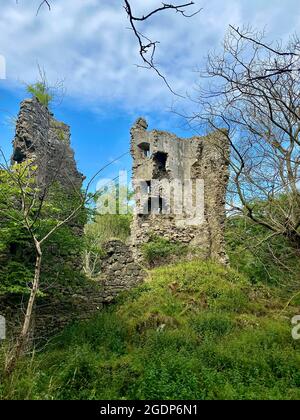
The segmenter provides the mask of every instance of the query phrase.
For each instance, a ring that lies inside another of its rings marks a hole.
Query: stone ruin
[[[16,133],[13,144],[12,162],[20,163],[28,159],[33,159],[37,166],[37,182],[41,188],[57,181],[64,189],[66,193],[80,191],[84,177],[78,170],[70,141],[70,127],[64,123],[56,120],[47,107],[43,105],[36,99],[26,99],[21,104],[16,126]],[[131,247],[119,241],[110,241],[103,246],[105,251],[101,264],[101,274],[98,279],[102,286],[100,302],[110,302],[122,290],[126,290],[140,282],[144,276],[143,271],[140,266],[134,262]],[[75,226],[77,234],[82,234],[83,226]],[[96,306],[100,304],[98,298]]]
[[[156,130],[148,131],[146,121],[140,117],[131,129],[131,152],[133,160],[133,184],[136,202],[136,210],[133,217],[130,245],[115,240],[103,245],[106,251],[101,263],[102,271],[98,279],[99,287],[97,291],[89,290],[81,296],[70,296],[70,303],[56,302],[56,312],[37,307],[38,329],[47,330],[64,325],[74,318],[81,318],[100,308],[107,302],[111,302],[121,291],[130,289],[143,281],[146,275],[142,253],[142,246],[156,236],[188,245],[193,249],[193,255],[214,259],[226,264],[227,259],[224,247],[225,197],[228,179],[229,147],[226,133],[221,131],[212,133],[205,137],[194,137],[187,139],[181,139],[170,133]],[[70,189],[80,191],[84,177],[78,170],[70,143],[70,127],[56,120],[51,112],[36,99],[26,99],[21,104],[13,147],[12,162],[20,163],[28,159],[34,159],[38,166],[37,181],[40,187],[56,181],[62,185],[67,194]],[[191,207],[181,212],[173,211],[181,190],[173,181],[191,180],[193,185],[199,179],[205,201],[198,203],[194,186],[189,196]],[[172,185],[170,199],[165,195],[164,180]],[[0,301],[0,308],[10,309],[3,306]],[[14,317],[16,312],[11,308]],[[80,235],[83,229],[78,229]]]
[[[70,141],[70,127],[62,122],[56,120],[47,107],[43,105],[36,99],[26,99],[21,103],[16,125],[15,137],[13,141],[13,151],[10,163],[22,163],[31,158],[37,166],[36,181],[41,191],[41,195],[47,192],[49,186],[59,183],[67,197],[80,193],[84,176],[78,171]],[[74,318],[82,317],[99,307],[103,301],[102,296],[93,296],[93,291],[85,288],[85,296],[73,296],[69,294],[64,301],[46,302],[36,304],[35,328],[39,331],[39,335],[43,336],[45,331],[52,332],[60,328]],[[24,316],[23,302],[16,297],[0,296],[0,312],[5,315],[11,330],[20,323]],[[81,221],[75,220],[69,223],[75,234],[82,235],[84,226]],[[70,255],[68,259],[68,264],[77,270],[81,268],[78,256]],[[10,256],[4,255],[4,264]],[[28,252],[24,247],[24,253]],[[16,253],[9,250],[11,254]]]
[[[168,132],[155,130],[147,131],[147,123],[143,118],[139,118],[131,129],[131,152],[133,160],[133,187],[135,194],[136,208],[132,225],[132,246],[137,260],[142,260],[141,247],[155,237],[163,237],[172,242],[180,242],[190,246],[195,254],[204,258],[211,258],[222,263],[227,263],[224,240],[225,210],[225,197],[229,174],[229,142],[225,131],[214,132],[205,137],[179,138],[175,135]],[[178,204],[186,204],[185,208]]]
[[[136,205],[131,228],[130,245],[123,244],[118,241],[113,241],[107,244],[108,256],[103,257],[101,278],[106,290],[112,291],[106,299],[110,299],[120,291],[132,287],[142,281],[145,276],[145,271],[141,268],[147,265],[143,257],[142,246],[156,237],[162,237],[173,243],[186,244],[190,249],[189,257],[211,258],[224,264],[228,262],[225,250],[224,232],[225,224],[225,197],[229,174],[229,158],[230,150],[227,133],[223,131],[214,132],[204,137],[197,136],[187,139],[182,139],[170,133],[156,130],[147,131],[147,123],[144,118],[139,118],[131,129],[131,153],[133,160],[132,180]],[[178,202],[183,202],[186,197],[187,208],[178,208]],[[189,183],[190,189],[186,192],[183,187]]]
[[[147,123],[143,118],[139,118],[131,129],[131,153],[133,160],[133,168],[132,175],[136,204],[133,220],[129,253],[133,253],[134,260],[138,263],[143,263],[141,248],[154,237],[163,237],[172,242],[179,242],[190,246],[196,254],[204,258],[211,258],[223,263],[227,262],[224,246],[225,202],[226,189],[229,175],[229,144],[226,132],[220,131],[212,133],[205,137],[196,136],[183,139],[166,131],[147,130]],[[70,141],[70,127],[56,120],[50,111],[36,99],[26,99],[21,104],[13,147],[12,162],[22,162],[27,159],[34,158],[38,166],[38,182],[41,187],[57,180],[67,190],[80,190],[84,176],[78,171]],[[189,206],[179,212],[177,207],[179,198],[186,199]],[[186,194],[182,187],[189,179],[191,188]],[[197,193],[201,193],[201,187],[203,194],[198,201]],[[120,275],[120,270],[116,270],[116,276]],[[195,185],[199,181],[200,189]]]
[[[74,153],[70,145],[70,127],[62,122],[56,120],[50,111],[36,99],[26,99],[21,104],[16,126],[16,132],[13,144],[13,149],[12,162],[21,163],[28,159],[34,159],[38,167],[37,179],[38,185],[42,188],[54,182],[59,182],[62,187],[67,191],[76,191],[80,190],[84,176],[78,171],[74,156]]]

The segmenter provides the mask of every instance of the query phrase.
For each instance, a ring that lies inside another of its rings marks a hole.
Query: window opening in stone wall
[[[148,214],[150,214],[152,210],[152,201],[151,197],[149,197],[147,202],[147,206]]]
[[[164,200],[161,196],[155,197],[148,197],[147,201],[144,204],[143,208],[143,212],[141,213],[139,213],[144,215],[155,214],[162,214],[165,204]]]
[[[148,194],[152,193],[151,192],[151,181],[146,181],[147,193]]]
[[[167,153],[161,152],[156,152],[153,158],[155,164],[158,171],[165,172],[166,172],[166,166],[168,155]]]
[[[150,144],[145,142],[140,144],[139,143],[138,147],[141,151],[143,155],[143,156],[148,157],[150,157]]]
[[[165,201],[160,195],[155,197],[150,198],[150,201],[151,205],[149,211],[150,212],[156,214],[162,214],[165,205]]]
[[[158,207],[159,205],[158,210],[159,214],[162,214],[163,210],[163,199],[160,195],[159,197],[159,200]]]

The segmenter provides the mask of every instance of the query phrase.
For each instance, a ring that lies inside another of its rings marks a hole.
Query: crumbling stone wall
[[[138,263],[134,261],[131,247],[119,240],[107,241],[103,246],[103,256],[101,262],[101,275],[96,279],[88,281],[82,288],[81,292],[74,294],[66,294],[65,298],[45,304],[40,300],[37,306],[35,316],[35,327],[38,332],[40,337],[46,337],[61,329],[72,321],[88,319],[92,314],[100,310],[107,304],[113,303],[116,297],[122,292],[130,289],[142,283],[147,274],[144,268]],[[55,311],[51,310],[55,306]],[[1,307],[1,298],[0,300],[0,309]]]
[[[51,186],[58,184],[69,199],[77,197],[81,190],[82,184],[85,177],[78,171],[73,149],[71,147],[71,138],[70,127],[66,124],[55,119],[54,114],[49,111],[48,107],[40,103],[36,98],[21,101],[16,127],[15,137],[13,141],[13,151],[11,159],[12,163],[21,163],[31,158],[37,167],[36,181],[42,192],[45,190],[48,191]],[[73,227],[74,232],[80,236],[83,234],[83,221],[79,221],[75,218],[68,224]]]
[[[43,105],[36,99],[26,99],[21,104],[16,126],[16,134],[13,143],[13,149],[12,162],[16,162],[20,163],[28,159],[34,159],[38,167],[38,183],[40,187],[50,185],[54,182],[58,182],[68,190],[74,190],[78,191],[82,186],[83,176],[77,169],[74,153],[70,145],[70,127],[62,122],[57,121],[47,107]]]
[[[82,285],[81,289],[77,288],[75,294],[74,290],[65,290],[64,295],[59,297],[52,296],[39,297],[36,302],[31,327],[31,340],[37,343],[42,343],[54,334],[60,331],[67,325],[75,321],[84,320],[88,319],[98,311],[103,309],[105,302],[101,285],[87,281],[86,283]],[[24,319],[24,314],[26,307],[28,296],[20,300],[20,295],[10,296],[0,295],[0,314],[6,317],[7,333],[9,339],[15,336],[20,332]]]
[[[214,132],[204,137],[198,136],[182,139],[171,133],[155,130],[147,131],[147,123],[143,118],[139,118],[131,129],[131,152],[133,160],[133,184],[136,200],[136,208],[132,225],[132,242],[135,258],[142,260],[141,246],[155,236],[163,237],[171,241],[185,243],[197,250],[199,255],[205,258],[212,258],[223,263],[228,262],[224,247],[225,197],[229,174],[229,143],[225,131]],[[181,181],[183,186],[186,180],[191,180],[193,187],[190,199],[194,206],[191,210],[187,209],[182,213],[174,211],[178,196],[183,193],[181,188],[176,188],[176,180]],[[203,217],[198,215],[202,213],[197,210],[195,191],[196,179],[204,181],[204,200]],[[149,214],[142,214],[146,204],[144,187],[145,183],[155,185],[148,187],[147,195],[157,203],[158,209],[148,208]],[[172,184],[171,199],[165,202],[163,184],[164,180]]]
[[[129,290],[142,282],[146,274],[145,270],[141,266],[141,265],[134,261],[133,255],[131,247],[118,240],[108,241],[103,247],[104,253],[101,264],[102,270],[101,275],[97,280],[102,286],[101,294],[104,302],[110,302],[122,291]]]
[[[110,241],[103,245],[104,254],[102,260],[102,271],[100,276],[94,280],[86,280],[75,292],[70,289],[63,290],[63,296],[58,297],[50,296],[39,298],[36,303],[33,324],[32,323],[34,333],[32,336],[36,342],[42,342],[55,333],[60,331],[63,327],[75,321],[87,319],[98,311],[102,310],[105,305],[112,303],[119,293],[130,289],[141,283],[148,273],[138,264],[134,261],[131,248],[124,243],[118,240]],[[7,323],[8,336],[10,337],[19,332],[24,318],[24,303],[20,303],[20,296],[0,296],[0,314],[5,316]]]

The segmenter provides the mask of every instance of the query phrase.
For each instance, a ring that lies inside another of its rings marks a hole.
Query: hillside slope
[[[194,261],[156,269],[150,272],[147,282],[138,288],[120,297],[119,302],[89,321],[69,327],[42,352],[35,355],[34,359],[23,361],[11,381],[0,386],[1,398],[68,399],[300,399],[300,363],[299,342],[294,341],[291,336],[290,318],[298,312],[293,306],[282,314],[284,303],[274,289],[251,284],[237,272],[214,264]]]

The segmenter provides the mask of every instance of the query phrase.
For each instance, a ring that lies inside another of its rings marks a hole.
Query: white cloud
[[[163,83],[153,72],[137,68],[134,64],[140,64],[136,41],[128,27],[128,22],[121,0],[68,0],[52,1],[53,5],[51,13],[45,7],[37,17],[35,13],[39,1],[19,0],[18,6],[14,0],[10,0],[1,5],[0,39],[0,54],[6,57],[8,84],[12,89],[21,81],[31,82],[37,75],[37,62],[44,68],[50,80],[64,79],[68,97],[96,110],[105,112],[106,106],[117,106],[125,110],[141,110],[145,112],[158,111],[170,105],[173,98]],[[202,62],[209,49],[218,46],[229,23],[241,25],[249,23],[260,28],[266,25],[271,38],[285,37],[296,29],[300,19],[298,1],[234,0],[211,0],[207,2],[197,0],[199,7],[204,6],[204,11],[190,19],[184,19],[181,15],[171,12],[165,12],[152,18],[149,22],[143,24],[141,30],[152,39],[160,41],[156,59],[173,88],[180,94],[191,88],[196,77],[192,70]],[[161,4],[155,0],[132,0],[132,8],[141,14]]]

